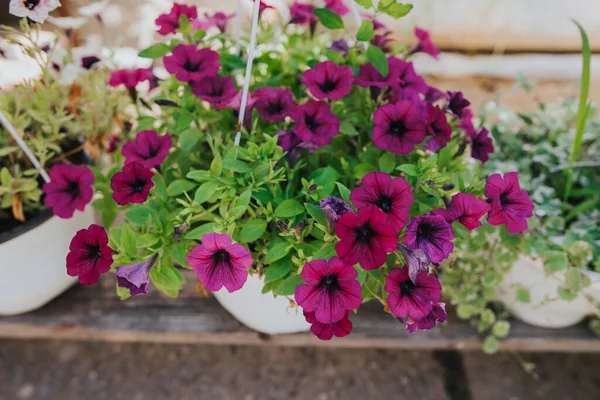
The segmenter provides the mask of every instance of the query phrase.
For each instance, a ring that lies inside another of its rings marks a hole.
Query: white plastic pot
[[[571,301],[560,300],[557,295],[557,288],[564,284],[565,278],[564,273],[555,273],[548,276],[544,270],[544,262],[540,259],[535,259],[521,255],[518,260],[504,277],[503,281],[496,289],[496,296],[512,313],[515,317],[529,324],[545,328],[562,328],[575,325],[583,320],[586,316],[594,313],[595,305],[594,303],[600,301],[600,274],[589,271],[583,271],[592,279],[592,285],[582,290],[578,297]],[[516,285],[520,285],[530,290],[530,303],[523,303],[518,301],[515,292]]]
[[[88,207],[82,212],[77,211],[72,219],[62,219],[55,217],[35,219],[1,235],[0,239],[0,315],[6,316],[20,314],[39,308],[63,292],[76,283],[77,279],[66,275],[66,255],[68,254],[70,241],[78,230],[86,228],[95,222],[94,213],[92,207]],[[11,237],[16,232],[17,236]]]
[[[308,331],[310,326],[305,320],[299,307],[290,307],[290,301],[285,297],[279,296],[275,298],[272,293],[262,294],[262,289],[264,285],[263,279],[255,275],[249,275],[246,284],[238,291],[230,293],[224,288],[213,294],[223,307],[239,321],[246,326],[256,331],[268,334],[288,334]]]

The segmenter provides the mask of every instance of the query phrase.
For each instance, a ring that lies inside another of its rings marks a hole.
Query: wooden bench
[[[318,340],[309,333],[271,336],[257,333],[243,326],[231,316],[212,298],[204,298],[194,289],[194,283],[188,284],[178,299],[169,299],[152,290],[150,294],[122,301],[117,298],[114,288],[114,276],[103,276],[100,284],[92,287],[77,286],[41,309],[25,315],[10,317],[0,317],[0,338],[13,339],[48,339],[111,342],[128,342],[231,345],[259,345],[304,347],[377,348],[416,350],[470,350],[481,351],[481,339],[469,324],[452,316],[444,325],[431,331],[412,334],[406,332],[403,325],[389,315],[384,313],[377,304],[367,304],[352,318],[354,329],[350,336],[326,342]],[[600,352],[600,342],[584,324],[565,329],[549,330],[529,326],[513,320],[511,335],[502,343],[502,350],[541,352]],[[189,282],[195,282],[194,277],[190,276]]]

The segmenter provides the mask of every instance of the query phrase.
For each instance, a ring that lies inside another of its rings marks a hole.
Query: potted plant
[[[417,51],[436,56],[439,51],[421,29],[418,44],[404,49],[391,41],[385,26],[371,16],[361,21],[359,31],[350,38],[341,16],[350,12],[341,2],[327,2],[329,9],[298,2],[291,5],[291,23],[274,27],[260,22],[262,2],[255,2],[250,40],[239,47],[225,29],[230,16],[220,13],[199,17],[194,7],[178,4],[157,19],[160,34],[167,35],[167,43],[158,43],[140,52],[141,57],[161,58],[170,76],[160,84],[162,90],[142,107],[134,134],[119,150],[125,162],[119,171],[106,177],[111,187],[102,194],[122,207],[126,222],[107,231],[96,224],[74,236],[67,259],[67,270],[87,284],[112,269],[116,274],[119,294],[124,298],[148,292],[150,285],[175,298],[185,281],[180,268],[194,269],[201,284],[243,323],[264,333],[287,333],[309,329],[322,340],[350,333],[352,313],[363,301],[378,300],[387,312],[405,321],[407,330],[430,329],[447,318],[435,266],[451,255],[454,220],[474,228],[492,208],[483,200],[484,182],[472,178],[468,150],[474,142],[461,126],[470,123],[469,103],[460,92],[444,93],[427,85],[408,59]],[[401,3],[360,1],[377,15],[401,18],[412,8]],[[130,87],[136,83],[135,71],[115,70],[110,82]],[[502,190],[487,194],[495,204],[501,202]],[[486,152],[478,146],[475,158]]]
[[[0,282],[0,316],[25,312],[41,306],[73,284],[74,280],[64,272],[64,262],[71,237],[80,229],[96,221],[92,208],[87,206],[92,201],[94,174],[92,167],[108,149],[117,127],[122,130],[123,106],[122,96],[106,87],[109,65],[102,61],[102,54],[86,47],[72,47],[69,38],[70,28],[65,28],[66,36],[60,36],[48,47],[39,45],[40,25],[31,21],[42,22],[59,2],[46,1],[24,10],[20,1],[10,1],[10,12],[23,17],[19,30],[5,26],[0,28],[9,43],[20,48],[23,53],[39,65],[40,79],[29,80],[0,93],[0,249],[1,256],[0,268],[4,277]],[[66,175],[73,175],[82,186],[68,184],[65,180]],[[54,19],[54,24],[65,24],[62,19]]]

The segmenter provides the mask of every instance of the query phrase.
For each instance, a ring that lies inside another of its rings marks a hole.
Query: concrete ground
[[[234,400],[366,400],[389,399],[452,400],[456,399],[495,400],[543,399],[572,400],[600,399],[600,357],[596,355],[532,354],[519,355],[522,359],[536,364],[537,379],[525,371],[514,354],[483,355],[479,353],[425,352],[412,352],[381,350],[347,350],[297,349],[266,347],[230,347],[181,345],[113,344],[37,341],[0,341],[0,400],[34,399],[61,400],[152,400],[187,399]]]

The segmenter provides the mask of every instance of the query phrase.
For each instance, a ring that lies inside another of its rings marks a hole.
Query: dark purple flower
[[[429,32],[425,30],[415,27],[414,29],[414,33],[418,40],[418,44],[410,50],[410,54],[413,54],[421,52],[428,54],[433,57],[437,59],[439,55],[440,51],[438,47],[431,41]]]
[[[108,272],[110,270],[113,260],[112,250],[108,245],[108,237],[106,231],[100,225],[92,224],[86,229],[79,230],[70,242],[69,252],[66,258],[66,262],[67,274],[74,277],[78,276],[80,284],[91,285],[97,282],[101,274]]]
[[[43,191],[45,195],[44,202],[44,206],[52,208],[53,214],[61,218],[71,218],[76,210],[83,211],[87,205],[91,202],[94,192],[92,186],[94,183],[94,175],[88,167],[69,164],[56,164],[50,169],[49,174],[51,181],[43,185]]]
[[[473,114],[470,108],[464,108],[463,111],[462,118],[460,122],[457,126],[463,130],[467,136],[471,137],[475,136],[476,132],[476,130],[472,120],[473,120]]]
[[[109,84],[112,87],[116,87],[122,85],[130,89],[134,89],[138,84],[150,79],[150,74],[149,69],[145,68],[138,68],[140,69],[131,70],[123,69],[112,72],[110,77]]]
[[[122,288],[129,289],[131,296],[148,293],[148,285],[150,281],[149,273],[155,264],[158,256],[158,254],[154,254],[152,257],[144,261],[119,267],[116,271],[117,281],[118,286]]]
[[[81,58],[81,67],[84,69],[89,70],[96,64],[102,60],[96,56],[91,55],[93,56],[85,56]]]
[[[387,255],[395,250],[398,240],[399,232],[380,209],[372,205],[368,205],[359,209],[357,214],[351,213],[344,213],[336,222],[336,233],[340,240],[335,246],[337,254],[347,263],[351,265],[358,263],[364,270],[371,270],[381,267],[386,261]]]
[[[295,163],[302,155],[302,150],[306,150],[310,152],[314,152],[319,147],[315,144],[310,142],[305,142],[296,135],[293,131],[289,130],[282,130],[277,133],[278,137],[278,144],[282,147],[283,151],[288,152],[288,161],[292,168]]]
[[[350,49],[348,42],[344,39],[339,39],[334,41],[328,49],[329,50],[333,51],[341,55],[345,58],[348,56],[348,53]]]
[[[436,302],[432,304],[432,311],[425,317],[421,319],[416,320],[411,317],[409,317],[406,323],[406,330],[410,333],[414,333],[415,330],[429,330],[433,329],[436,325],[436,323],[441,323],[445,322],[447,318],[447,314],[445,308],[445,303]]]
[[[312,4],[302,3],[296,0],[290,7],[290,13],[291,17],[290,24],[294,24],[299,25],[308,26],[311,33],[314,33],[318,19],[314,13],[316,7]]]
[[[225,234],[212,233],[202,236],[202,244],[196,246],[186,258],[186,260],[196,273],[200,281],[208,291],[218,291],[224,287],[231,293],[241,289],[247,280],[248,270],[251,266],[253,262],[252,257],[248,250],[239,244],[233,243],[231,237]]]
[[[483,163],[487,162],[489,158],[489,154],[493,153],[494,149],[493,142],[491,137],[489,137],[489,133],[486,128],[482,127],[471,137],[471,156],[476,159]]]
[[[290,89],[281,87],[276,88],[267,87],[256,90],[252,95],[253,98],[256,99],[255,106],[260,116],[267,121],[276,122],[280,122],[284,120],[286,116],[290,116],[292,112],[297,106],[292,93]]]
[[[111,180],[111,188],[113,191],[112,197],[115,202],[121,206],[129,204],[135,204],[144,203],[147,199],[149,193],[154,184],[152,180],[153,174],[149,168],[145,167],[143,163],[139,162],[132,162],[126,164],[121,172],[114,174]]]
[[[148,168],[152,168],[161,164],[167,157],[172,146],[172,141],[169,134],[159,136],[156,131],[150,130],[144,130],[137,133],[135,141],[129,141],[123,145],[122,154],[126,159],[126,163],[138,161]]]
[[[216,76],[212,77],[208,77],[198,82],[191,82],[191,89],[192,93],[201,99],[213,105],[219,110],[225,108],[236,95],[237,91],[234,84],[233,79],[229,76],[221,77]]]
[[[393,49],[391,45],[394,41],[392,37],[393,33],[391,31],[387,31],[381,34],[377,34],[371,39],[370,44],[381,49],[383,52],[388,53],[392,51]]]
[[[314,313],[316,321],[326,324],[331,324],[342,320],[345,316],[347,311],[357,309],[362,301],[362,293],[361,286],[357,279],[359,272],[351,265],[347,264],[337,257],[331,257],[328,261],[320,259],[305,263],[301,273],[301,277],[305,284],[298,285],[295,290],[294,300],[302,307],[305,312]]]
[[[452,198],[446,209],[439,209],[431,211],[433,215],[442,215],[448,223],[451,224],[456,221],[459,222],[471,231],[476,228],[482,226],[480,219],[489,212],[491,207],[486,201],[477,199],[477,198],[474,194],[456,193]]]
[[[439,149],[445,147],[451,139],[452,131],[452,127],[448,122],[445,113],[441,110],[439,106],[434,106],[430,104],[427,104],[427,126],[429,134],[437,144]]]
[[[409,316],[415,320],[419,320],[426,317],[432,311],[433,303],[438,301],[441,295],[441,285],[438,279],[434,276],[423,273],[418,274],[415,282],[411,281],[409,277],[408,268],[405,267],[392,269],[386,279],[384,290],[389,294],[387,298],[388,305],[392,313],[399,318],[405,318]]]
[[[388,58],[389,69],[388,78],[387,76],[388,83],[394,92],[401,92],[407,89],[411,90],[417,93],[427,93],[428,87],[423,78],[415,72],[414,67],[412,62],[408,62],[392,56]]]
[[[350,67],[344,66],[338,66],[334,61],[326,61],[318,63],[312,68],[304,72],[302,82],[310,91],[313,96],[320,100],[328,99],[332,101],[338,100],[351,93],[351,84],[353,80],[352,71]]]
[[[504,175],[504,179],[500,174],[495,174],[489,177],[486,182],[485,193],[491,208],[486,221],[492,225],[498,225],[505,224],[509,233],[513,234],[526,232],[528,226],[527,222],[527,218],[532,217],[534,206],[527,192],[520,188],[517,172],[509,172]]]
[[[321,340],[330,340],[334,337],[343,337],[348,335],[352,329],[352,324],[349,318],[351,312],[347,311],[342,319],[332,324],[327,324],[320,322],[317,320],[314,312],[310,312],[304,311],[304,316],[307,323],[311,324],[310,330],[315,336]]]
[[[182,82],[199,81],[207,77],[212,77],[216,76],[220,68],[219,59],[219,54],[208,48],[204,48],[198,49],[195,45],[179,44],[173,50],[172,55],[166,55],[163,59],[166,70],[171,74],[175,75],[176,79]]]
[[[470,102],[466,99],[464,97],[461,91],[452,92],[448,90],[447,94],[448,98],[447,109],[459,119],[463,118],[463,110],[469,106]]]
[[[375,87],[381,89],[385,89],[388,85],[387,80],[382,75],[371,63],[367,63],[359,66],[359,76],[354,79],[354,83],[364,88]]]
[[[373,118],[375,125],[372,132],[373,142],[377,148],[391,151],[397,154],[407,154],[413,151],[414,147],[425,139],[426,131],[425,116],[422,109],[412,102],[407,100],[401,100],[395,104],[390,104],[384,105],[377,109]]]
[[[295,120],[295,125],[293,128],[293,132],[304,141],[313,143],[319,146],[323,146],[331,142],[332,138],[339,133],[340,125],[340,121],[338,117],[332,113],[329,104],[313,100],[309,100],[307,103],[297,106],[291,117]]]
[[[425,252],[419,249],[413,250],[408,249],[405,245],[399,244],[397,248],[402,254],[404,258],[406,266],[408,266],[409,276],[412,282],[416,282],[417,277],[419,273],[428,273],[431,261]]]
[[[353,204],[358,208],[370,205],[374,205],[384,212],[389,221],[393,224],[398,231],[404,227],[410,216],[410,211],[409,209],[413,202],[413,197],[411,187],[402,177],[393,178],[384,172],[370,172],[361,179],[361,186],[355,188],[351,193],[350,199]]]
[[[170,34],[175,33],[179,26],[180,16],[185,14],[190,22],[196,19],[198,15],[196,6],[190,6],[183,4],[175,3],[172,8],[169,14],[162,14],[157,18],[155,22],[159,27],[158,33],[161,35],[166,35]]]
[[[345,201],[341,199],[336,197],[331,196],[320,200],[320,207],[325,214],[330,228],[330,232],[332,235],[335,231],[336,225],[336,221],[343,215],[349,212],[355,213],[352,209]]]
[[[337,14],[341,16],[343,16],[347,15],[350,11],[350,9],[345,5],[343,0],[325,0],[325,8],[329,9]],[[351,0],[349,1],[353,1],[355,0]]]
[[[211,27],[217,27],[221,33],[225,33],[228,21],[236,15],[234,14],[226,14],[220,11],[213,14],[204,13],[204,20],[199,22],[202,24],[202,29],[205,30]]]
[[[439,100],[446,98],[446,94],[442,91],[432,86],[427,86],[427,90],[424,94],[424,101],[428,103],[434,103]]]
[[[454,233],[450,224],[441,215],[420,215],[412,218],[407,226],[405,236],[403,240],[407,247],[411,250],[421,249],[426,253],[433,263],[439,263],[449,256],[452,252],[454,248],[452,241],[454,238]]]

